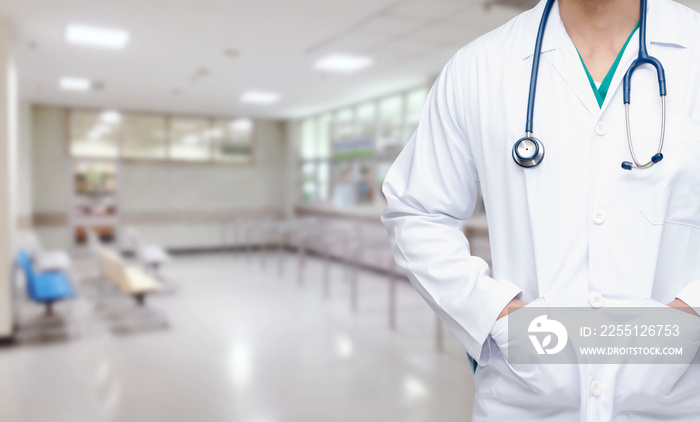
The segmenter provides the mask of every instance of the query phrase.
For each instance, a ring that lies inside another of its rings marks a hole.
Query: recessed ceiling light
[[[94,26],[78,25],[69,25],[66,30],[66,40],[71,43],[81,45],[117,49],[124,48],[129,40],[130,36],[128,32],[123,30],[98,27]]]
[[[256,104],[267,105],[275,103],[279,101],[281,97],[279,94],[271,92],[253,91],[248,91],[241,96],[241,101],[247,103]]]
[[[315,62],[314,67],[317,70],[342,73],[350,73],[359,71],[372,65],[373,59],[366,56],[347,54],[330,54],[321,58]]]
[[[91,89],[92,83],[89,79],[83,78],[65,77],[60,80],[59,85],[61,89],[69,91],[87,91]]]

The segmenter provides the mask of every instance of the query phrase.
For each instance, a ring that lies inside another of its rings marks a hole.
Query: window
[[[69,118],[70,142],[70,152],[73,157],[117,158],[119,151],[120,123],[121,117],[113,112],[79,111],[71,111]]]
[[[233,162],[243,164],[250,163],[252,159],[253,127],[253,122],[248,119],[238,119],[234,120],[215,120],[213,127],[210,131],[214,149],[214,158],[218,161]]]
[[[307,163],[302,166],[302,200],[305,202],[316,202],[317,198],[317,181],[315,171],[316,165],[313,163]]]
[[[323,202],[328,202],[330,199],[330,166],[328,161],[323,161],[318,163],[317,168],[318,179],[317,180],[318,185],[317,196],[318,201]]]
[[[376,139],[377,126],[376,105],[373,101],[362,105],[357,108],[356,127],[357,125],[357,138],[360,140],[364,140],[368,141],[368,144],[373,144],[375,137]]]
[[[180,117],[173,117],[170,122],[171,142],[169,155],[171,159],[190,161],[208,161],[211,157],[211,141],[212,135],[210,121],[204,118]]]
[[[400,149],[405,142],[403,130],[403,112],[404,105],[403,96],[396,95],[385,99],[380,102],[379,109],[379,127],[377,140],[376,144],[378,152],[389,150],[391,151]]]
[[[333,159],[349,159],[368,156],[372,155],[374,150],[373,145],[374,137],[364,137],[360,136],[358,123],[354,109],[345,109],[340,111],[336,114],[334,123],[333,154]],[[366,118],[367,111],[361,107],[363,113],[362,117]]]
[[[406,100],[406,123],[403,143],[406,143],[418,126],[423,108],[428,92],[426,89],[420,89],[408,93]]]
[[[114,158],[187,161],[196,162],[214,162],[243,164],[250,163],[252,159],[254,136],[254,122],[248,119],[214,119],[183,116],[169,117],[163,114],[134,113],[130,112],[122,114],[116,111],[70,110],[68,118],[70,156],[78,158]]]
[[[126,158],[149,159],[163,159],[167,158],[168,141],[167,124],[165,116],[128,113],[124,115],[122,130],[121,156]]]
[[[317,154],[317,119],[304,119],[301,124],[301,146],[300,155],[303,160],[311,160],[316,158]]]
[[[330,158],[331,152],[331,138],[332,118],[332,114],[325,114],[319,117],[317,129],[318,133],[317,137],[318,141],[317,152],[318,150],[318,157],[322,159],[326,159]]]
[[[310,117],[300,121],[298,129],[300,138],[299,149],[301,181],[300,186],[303,201],[313,203],[331,203],[340,207],[370,204],[377,206],[385,202],[381,190],[384,179],[393,162],[418,125],[428,90],[423,88],[363,103],[353,107],[347,107],[333,112]]]

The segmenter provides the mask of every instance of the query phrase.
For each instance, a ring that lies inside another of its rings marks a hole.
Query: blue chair
[[[50,271],[42,273],[38,273],[34,270],[31,259],[25,250],[19,250],[17,256],[17,261],[19,265],[25,273],[27,293],[30,299],[35,302],[44,304],[46,307],[46,315],[51,315],[53,312],[53,303],[59,301],[75,297],[75,292],[71,283],[67,276],[63,272],[57,271]]]

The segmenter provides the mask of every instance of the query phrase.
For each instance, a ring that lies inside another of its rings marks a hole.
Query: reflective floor
[[[279,277],[275,260],[262,267],[259,253],[180,255],[161,272],[170,290],[148,298],[145,310],[104,283],[88,279],[90,262],[81,267],[80,300],[57,306],[55,320],[47,322],[36,304],[22,303],[19,311],[23,328],[18,345],[0,349],[0,422],[173,421],[309,422],[314,421],[470,421],[474,385],[463,350],[446,331],[443,352],[436,348],[434,315],[405,280],[398,282],[397,332],[387,328],[388,276],[360,271],[358,312],[353,314],[350,307],[350,284],[343,277],[343,265],[332,263],[330,298],[322,299],[322,260],[310,258],[303,287],[297,286],[295,254],[284,255],[286,273]]]

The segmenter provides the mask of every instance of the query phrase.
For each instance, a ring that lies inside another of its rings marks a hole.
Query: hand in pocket
[[[517,310],[498,320],[494,326],[491,334],[505,360],[507,370],[494,388],[494,393],[509,402],[530,405],[534,404],[570,407],[577,407],[580,401],[579,394],[579,375],[577,363],[557,364],[529,363],[511,363],[519,359],[513,359],[509,345],[508,327],[510,318],[517,318],[521,311]],[[546,302],[544,298],[539,298],[522,308],[546,308]],[[567,345],[560,353],[569,354],[573,357],[569,362],[575,362],[571,345]]]
[[[700,402],[690,398],[700,396],[700,385],[696,378],[700,373],[697,355],[700,344],[700,317],[677,310],[672,310],[681,328],[680,332],[683,342],[683,354],[686,358],[680,363],[664,363],[670,360],[659,355],[659,363],[635,364],[630,357],[630,363],[622,363],[617,373],[615,399],[617,412],[628,411],[651,411],[663,409],[675,414],[700,411]],[[651,299],[646,302],[649,307],[667,308],[667,306]]]

